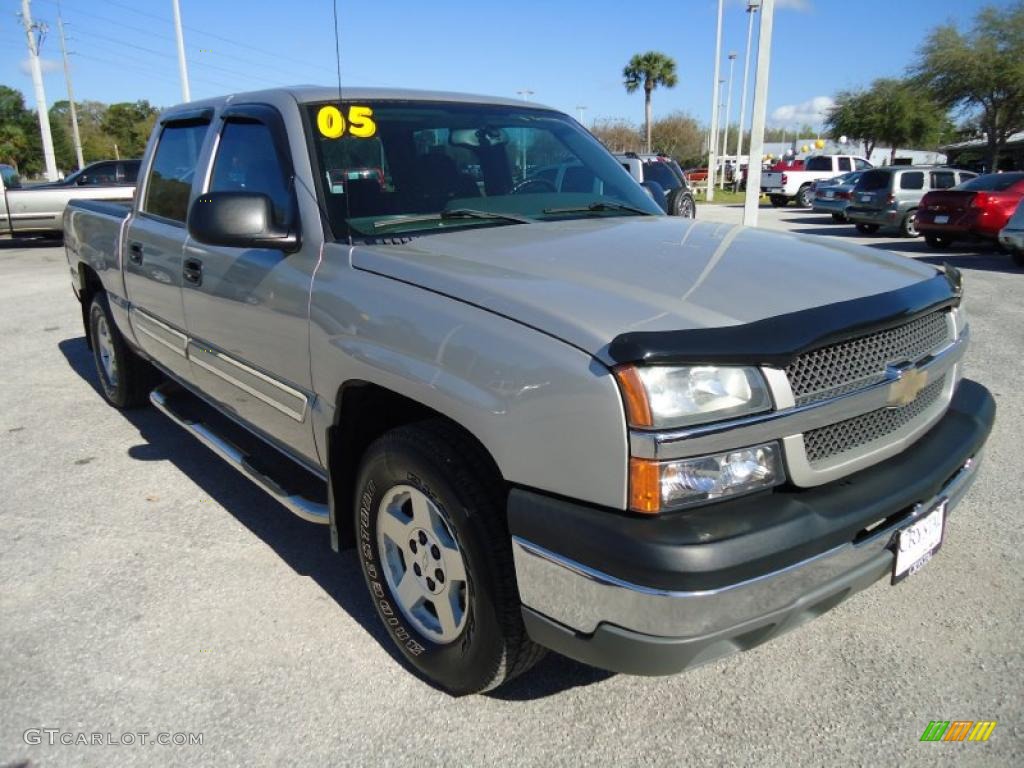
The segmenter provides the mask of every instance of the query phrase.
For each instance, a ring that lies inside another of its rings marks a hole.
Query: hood
[[[353,267],[398,279],[479,306],[555,336],[610,364],[609,344],[622,333],[696,330],[740,325],[897,290],[936,276],[936,268],[873,248],[843,244],[829,239],[668,217],[611,217],[468,229],[416,238],[403,245],[355,245],[351,255]]]

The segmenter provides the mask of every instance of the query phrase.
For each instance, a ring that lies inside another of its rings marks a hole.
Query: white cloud
[[[58,71],[61,67],[61,63],[55,60],[40,58],[40,64],[41,70],[44,75]],[[26,58],[20,61],[19,67],[22,73],[31,77],[31,67],[29,58]]]
[[[816,126],[823,122],[828,112],[835,104],[834,100],[828,96],[818,96],[798,104],[783,105],[775,109],[771,115],[771,122],[776,125],[782,126],[810,124]]]

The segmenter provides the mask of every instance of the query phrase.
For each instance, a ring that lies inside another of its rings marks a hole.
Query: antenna
[[[338,89],[338,105],[339,111],[343,109],[342,84],[341,62],[340,49],[340,39],[337,0],[333,0],[333,12],[336,58],[337,77]],[[345,197],[346,219],[346,226],[348,237],[348,245],[353,246],[352,231],[349,223],[350,215],[350,189],[347,188],[347,184],[343,182],[343,186]]]

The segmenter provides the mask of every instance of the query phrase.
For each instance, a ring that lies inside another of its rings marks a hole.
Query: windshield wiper
[[[456,219],[468,219],[499,220],[514,223],[533,223],[532,219],[514,214],[494,212],[464,208],[458,208],[430,214],[411,214],[374,222],[374,229],[380,229],[412,223]]]
[[[596,201],[586,206],[582,206],[558,208],[551,208],[543,209],[543,213],[548,214],[586,213],[590,212],[613,211],[628,212],[648,216],[656,215],[648,211],[637,207],[622,203],[603,201]]]

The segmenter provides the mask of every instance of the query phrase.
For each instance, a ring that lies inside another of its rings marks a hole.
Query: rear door
[[[206,245],[190,239],[185,249],[184,307],[190,336],[189,355],[193,365],[193,378],[203,391],[226,409],[277,442],[316,462],[310,413],[311,396],[308,333],[309,282],[319,254],[319,242],[307,241],[303,249],[290,255],[273,248],[243,248]],[[221,114],[215,150],[204,193],[242,191],[267,195],[272,202],[276,223],[300,232],[291,153],[281,115],[273,108],[263,104],[231,106]],[[307,227],[311,235],[320,227]]]
[[[171,118],[162,125],[147,176],[144,181],[135,215],[130,220],[123,239],[122,253],[127,297],[130,303],[130,316],[137,340],[147,353],[174,373],[186,379],[190,378],[191,368],[187,359],[187,340],[182,299],[182,256],[186,233],[185,222],[194,187],[196,166],[209,128],[212,110]]]

